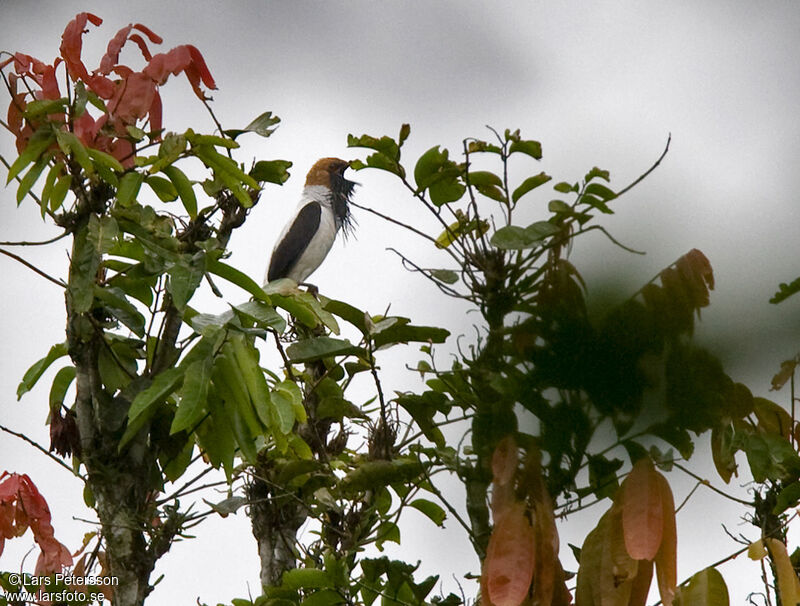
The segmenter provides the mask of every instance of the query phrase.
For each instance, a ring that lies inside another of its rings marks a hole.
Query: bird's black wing
[[[317,202],[309,202],[300,210],[288,231],[273,252],[268,271],[268,281],[272,281],[286,276],[305,250],[320,224],[321,212],[321,205]]]

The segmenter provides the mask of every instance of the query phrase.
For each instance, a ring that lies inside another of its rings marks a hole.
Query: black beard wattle
[[[345,239],[353,233],[355,221],[351,215],[349,203],[355,187],[357,183],[347,180],[341,175],[334,173],[330,177],[331,189],[331,201],[337,224],[342,230]]]

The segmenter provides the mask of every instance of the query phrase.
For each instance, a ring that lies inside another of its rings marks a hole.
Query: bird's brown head
[[[338,228],[342,228],[345,239],[352,232],[354,220],[351,215],[349,205],[356,183],[344,178],[344,172],[349,166],[349,162],[338,158],[328,157],[319,160],[313,165],[307,176],[305,186],[324,186],[330,190],[330,199],[336,218]]]
[[[338,158],[328,157],[319,160],[314,164],[308,173],[305,185],[308,186],[319,185],[328,187],[332,189],[333,182],[337,177],[343,178],[344,170],[349,167],[349,162]]]

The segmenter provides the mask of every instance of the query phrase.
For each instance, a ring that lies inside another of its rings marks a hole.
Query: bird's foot
[[[297,286],[306,286],[307,290],[314,298],[318,298],[319,291],[318,287],[313,284],[305,282],[300,282]]]

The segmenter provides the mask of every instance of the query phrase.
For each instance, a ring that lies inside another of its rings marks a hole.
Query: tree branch
[[[16,254],[10,252],[0,248],[0,253],[9,257],[19,262],[46,279],[62,288],[66,288],[66,283],[51,276]]]

